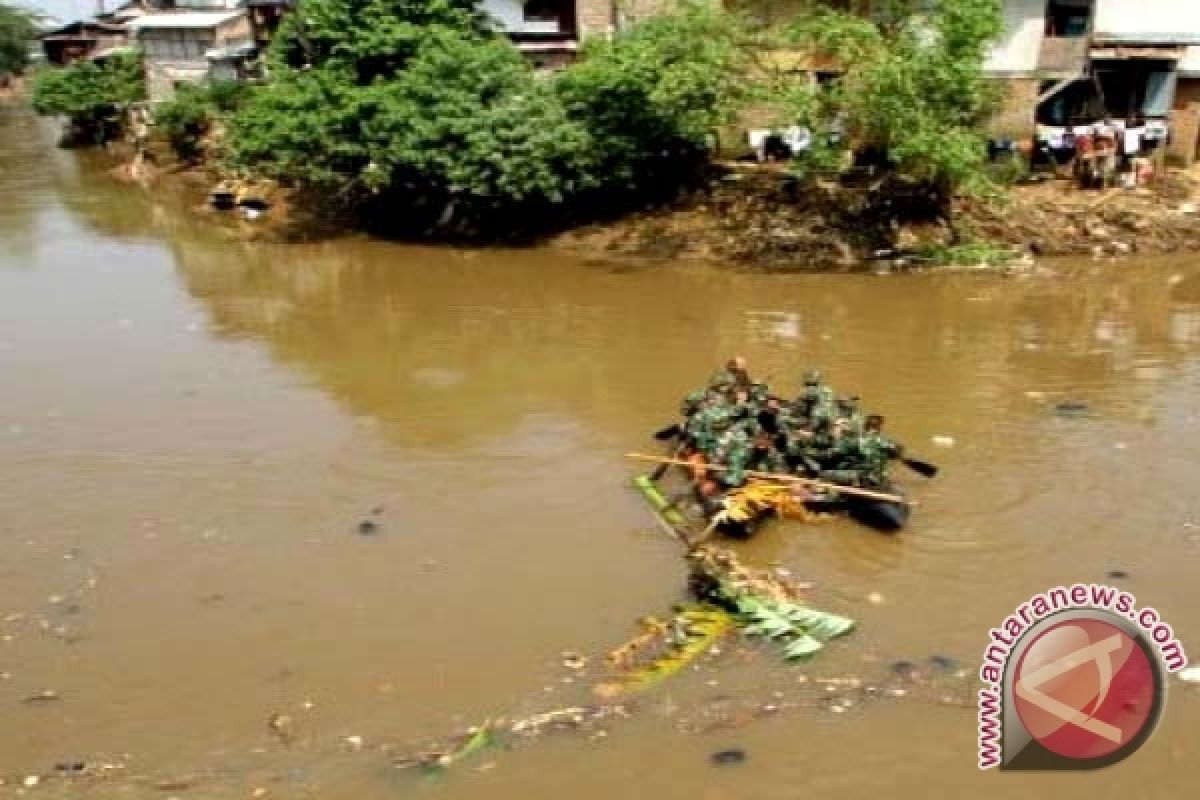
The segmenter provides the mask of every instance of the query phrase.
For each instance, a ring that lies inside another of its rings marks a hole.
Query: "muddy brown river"
[[[169,192],[116,184],[97,156],[56,150],[50,125],[9,107],[0,111],[0,796],[105,798],[667,798],[1194,797],[1200,692],[1173,678],[1159,730],[1129,761],[1096,773],[980,773],[971,686],[912,687],[835,712],[811,699],[828,678],[894,685],[893,662],[945,657],[974,672],[990,629],[1033,593],[1072,581],[1114,581],[1160,611],[1186,646],[1200,655],[1200,258],[1058,265],[1041,275],[758,275],[696,265],[627,266],[540,250],[465,250],[405,246],[353,236],[302,244],[253,243],[253,224],[219,219]],[[733,352],[789,392],[809,364],[886,416],[892,433],[943,470],[934,481],[903,476],[919,505],[907,532],[888,538],[841,520],[776,524],[737,549],[747,562],[783,568],[812,585],[813,604],[857,618],[860,627],[805,665],[785,665],[769,647],[731,640],[719,655],[629,700],[629,716],[483,751],[435,780],[392,767],[390,761],[482,722],[590,703],[604,653],[634,634],[637,619],[686,600],[682,559],[628,483],[636,470],[621,454],[656,447],[647,434],[671,421],[679,398]],[[593,657],[582,676],[560,664],[564,650]],[[744,762],[715,767],[710,753],[741,748]],[[1057,402],[1086,403],[1087,413],[1055,414]]]

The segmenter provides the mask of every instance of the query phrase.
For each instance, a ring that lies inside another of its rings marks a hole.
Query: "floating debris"
[[[729,766],[744,763],[747,759],[747,754],[742,748],[729,748],[712,753],[708,758],[714,765],[721,766]]]
[[[1178,672],[1177,676],[1182,682],[1192,684],[1200,684],[1200,667],[1188,667]]]
[[[951,448],[955,446],[955,441],[954,437],[947,435],[933,435],[931,439],[932,444],[938,447],[945,448]]]
[[[358,523],[357,532],[361,535],[370,535],[379,531],[379,525],[375,521],[368,519],[364,519]]]
[[[1055,404],[1054,409],[1056,415],[1064,417],[1078,417],[1087,415],[1090,411],[1088,404],[1081,401],[1064,401]]]
[[[446,746],[430,749],[412,757],[393,760],[393,766],[397,768],[419,767],[428,771],[440,771],[457,763],[484,749],[493,743],[491,720],[482,725],[471,729],[450,741]]]
[[[185,791],[193,787],[195,781],[190,778],[176,778],[161,780],[155,784],[155,788],[164,791]]]
[[[616,680],[598,685],[594,691],[598,696],[610,698],[621,694],[645,689],[678,672],[704,654],[733,627],[733,619],[729,613],[719,608],[707,606],[698,606],[681,609],[666,624],[650,617],[641,621],[643,632],[608,655],[607,662],[612,668],[624,672]]]
[[[595,705],[557,708],[513,721],[491,720],[472,728],[444,743],[429,748],[411,756],[394,758],[392,764],[396,769],[418,768],[431,772],[439,772],[462,761],[487,748],[535,739],[552,730],[590,731],[596,739],[606,734],[595,726],[603,720],[629,717],[628,711],[624,705]],[[485,764],[482,769],[493,768]]]
[[[944,655],[936,654],[929,657],[929,661],[932,666],[943,671],[952,671],[957,669],[958,663],[955,659]]]
[[[1122,569],[1112,569],[1106,572],[1107,578],[1114,580],[1121,580],[1129,578],[1129,573]]]
[[[692,566],[690,583],[695,594],[701,598],[736,611],[744,633],[776,641],[784,647],[784,656],[789,659],[802,659],[810,657],[823,648],[825,642],[849,633],[856,625],[852,619],[808,607],[800,602],[801,594],[798,588],[771,572],[751,569],[742,565],[730,550],[706,546],[694,548],[687,556]]]
[[[26,704],[41,704],[56,701],[60,699],[59,695],[55,690],[49,689],[44,689],[26,697],[21,701]]]
[[[561,664],[566,668],[574,670],[583,670],[587,665],[588,661],[587,657],[579,653],[571,651],[566,651],[561,654]]]
[[[271,714],[267,721],[267,725],[268,731],[282,743],[289,746],[294,737],[294,720],[288,715],[276,712]]]

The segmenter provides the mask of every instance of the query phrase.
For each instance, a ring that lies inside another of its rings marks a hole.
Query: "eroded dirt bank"
[[[1064,178],[1015,187],[1002,199],[960,201],[953,222],[898,222],[889,205],[910,202],[904,197],[880,198],[878,188],[823,185],[806,189],[778,170],[741,166],[668,206],[599,225],[586,226],[557,236],[553,244],[582,252],[601,252],[621,256],[719,261],[749,268],[790,270],[916,267],[949,261],[965,266],[1005,262],[1019,266],[1037,257],[1079,255],[1109,257],[1173,253],[1200,247],[1200,226],[1196,225],[1196,199],[1200,194],[1200,174],[1173,170],[1154,188],[1080,191]]]

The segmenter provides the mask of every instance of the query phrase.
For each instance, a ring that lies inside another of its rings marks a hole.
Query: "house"
[[[588,38],[611,36],[613,32],[669,7],[672,0],[524,0],[480,0],[480,6],[513,41],[518,48],[538,67],[551,68],[562,66],[574,59],[582,41]]]
[[[285,15],[296,9],[296,0],[246,0],[245,4],[248,10],[254,33],[255,42],[260,51],[265,49],[279,27]]]
[[[143,49],[148,100],[153,103],[169,99],[179,84],[246,77],[249,62],[257,52],[253,26],[246,8],[222,7],[233,3],[225,0],[178,0],[176,10],[151,12],[131,20],[128,24],[134,42]]]
[[[45,60],[49,65],[64,66],[92,57],[98,52],[104,53],[127,43],[127,31],[124,24],[113,22],[105,22],[94,20],[79,20],[42,34],[38,37]]]
[[[1006,106],[996,120],[997,131],[1023,139],[1036,123],[1055,127],[1103,118],[1126,119],[1136,115],[1167,123],[1188,104],[1200,102],[1200,3],[1195,0],[1005,0],[1006,30],[987,61],[987,70],[1008,88]]]

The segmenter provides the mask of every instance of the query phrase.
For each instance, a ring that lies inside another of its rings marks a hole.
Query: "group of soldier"
[[[768,385],[752,380],[744,357],[735,357],[711,377],[706,386],[687,395],[682,402],[682,446],[693,463],[721,466],[723,470],[697,470],[702,494],[711,494],[744,484],[750,472],[757,471],[806,477],[844,486],[887,488],[889,460],[902,457],[901,447],[883,435],[883,416],[861,414],[856,397],[836,395],[815,369],[804,374],[802,391],[793,400],[770,393]]]

